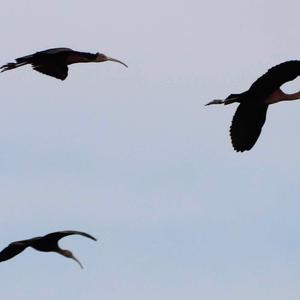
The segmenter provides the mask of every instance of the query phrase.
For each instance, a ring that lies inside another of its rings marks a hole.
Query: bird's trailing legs
[[[222,104],[227,105],[232,103],[237,102],[238,97],[234,97],[232,98],[228,98],[224,100],[216,99],[210,102],[205,105],[206,106],[214,104]]]
[[[16,68],[24,65],[28,63],[29,62],[17,63],[11,62],[13,63],[9,63],[4,65],[0,67],[1,71],[2,72]]]

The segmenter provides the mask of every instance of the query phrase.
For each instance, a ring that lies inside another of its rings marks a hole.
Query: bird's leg
[[[7,64],[0,67],[1,70],[2,68],[1,72],[2,72],[16,68],[24,65],[28,63],[29,62],[18,63],[10,62],[12,63],[7,63]]]

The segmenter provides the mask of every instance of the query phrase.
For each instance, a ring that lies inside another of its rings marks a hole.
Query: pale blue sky
[[[299,125],[300,103],[284,103],[271,107],[260,139],[250,153],[235,153],[231,147],[228,130],[235,107],[203,107],[208,101],[247,89],[252,82],[272,66],[286,60],[299,59],[300,51],[299,22],[300,1],[188,1],[63,1],[11,0],[2,5],[0,33],[1,39],[1,65],[17,57],[53,47],[68,47],[82,51],[101,52],[124,61],[129,65],[128,69],[113,63],[75,65],[70,67],[69,77],[63,82],[33,71],[28,66],[1,74],[0,145],[1,249],[12,241],[46,234],[53,231],[70,229],[86,231],[100,240],[96,243],[83,237],[66,238],[59,244],[64,248],[72,250],[86,268],[82,271],[77,264],[56,254],[45,254],[29,249],[13,259],[0,265],[0,299],[36,300],[40,299],[171,300],[253,300],[298,300],[300,296],[300,243],[299,156],[300,150]],[[293,91],[300,90],[300,79],[284,88]]]

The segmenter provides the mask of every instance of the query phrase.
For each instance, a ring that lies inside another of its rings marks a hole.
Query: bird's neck
[[[274,92],[266,99],[265,103],[270,104],[279,103],[277,102],[286,101],[290,101],[300,99],[300,92],[295,93],[291,94],[287,94],[285,93],[280,89],[279,89]]]
[[[68,255],[66,255],[68,251],[65,250],[58,247],[56,250],[56,252],[66,257]]]

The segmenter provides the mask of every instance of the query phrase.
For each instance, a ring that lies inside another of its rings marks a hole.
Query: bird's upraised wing
[[[1,251],[0,254],[0,262],[8,260],[17,255],[27,248],[28,246],[28,244],[21,241],[19,242],[14,242],[12,243]]]
[[[262,97],[266,97],[285,83],[289,81],[293,80],[300,75],[300,60],[293,60],[291,61],[287,61],[277,65],[271,68],[263,75],[254,82],[250,87],[249,91],[257,94],[259,93]]]
[[[62,238],[71,235],[81,235],[91,239],[97,241],[97,239],[90,235],[84,232],[68,230],[67,231],[63,231],[55,232],[45,235],[43,238],[56,240],[57,241]]]
[[[249,150],[253,147],[257,140],[261,132],[261,130],[265,122],[268,105],[261,103],[254,102],[250,101],[242,102],[238,107],[232,120],[232,123],[230,129],[230,134],[233,147],[236,151],[241,152]]]

